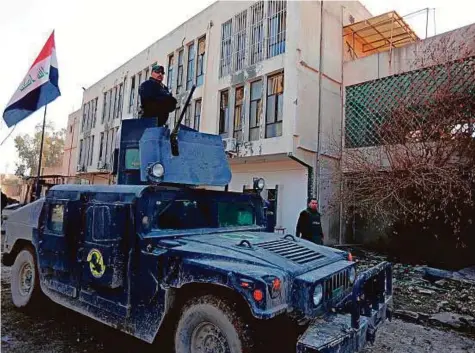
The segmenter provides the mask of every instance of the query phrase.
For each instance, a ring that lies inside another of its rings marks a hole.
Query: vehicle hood
[[[181,256],[187,257],[190,261],[204,262],[216,266],[220,264],[226,267],[232,266],[245,267],[272,267],[283,271],[292,276],[298,275],[327,265],[334,262],[347,259],[345,252],[327,247],[318,245],[303,239],[290,236],[280,236],[273,233],[245,231],[237,231],[221,233],[210,233],[177,237],[173,239],[163,239],[159,241],[160,246],[172,247],[176,251],[182,252]]]

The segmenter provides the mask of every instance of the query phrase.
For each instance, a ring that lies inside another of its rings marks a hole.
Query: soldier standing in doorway
[[[324,237],[321,222],[321,216],[318,210],[318,201],[314,198],[308,198],[308,207],[300,213],[296,228],[296,236],[313,242],[320,245],[323,245],[323,239]]]

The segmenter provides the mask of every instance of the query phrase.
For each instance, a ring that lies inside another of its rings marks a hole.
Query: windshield
[[[156,201],[153,206],[152,228],[164,230],[177,229],[175,230],[205,228],[238,227],[256,225],[256,214],[254,205],[248,200],[237,202],[209,200],[211,198],[191,198],[179,198],[169,201]]]

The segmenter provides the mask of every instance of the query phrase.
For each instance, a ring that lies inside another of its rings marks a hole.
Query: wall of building
[[[68,176],[75,176],[77,167],[77,148],[79,132],[79,126],[81,119],[81,110],[77,110],[69,115],[67,124],[65,141],[64,146],[64,152],[62,164],[61,175]]]
[[[406,72],[434,65],[467,57],[475,54],[475,23],[455,30],[440,34],[436,36],[390,51],[372,55],[364,58],[344,63],[344,84],[347,86]]]
[[[266,189],[278,189],[278,198],[276,227],[281,227],[285,228],[285,234],[295,234],[295,228],[299,213],[306,208],[307,194],[307,186],[308,170],[296,162],[289,159],[287,160],[259,163],[259,162],[240,164],[231,164],[232,172],[232,180],[229,186],[229,191],[235,191],[242,192],[244,187],[251,189],[254,176],[264,178],[266,185]]]

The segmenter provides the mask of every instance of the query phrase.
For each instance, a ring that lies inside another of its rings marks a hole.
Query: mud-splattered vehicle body
[[[151,343],[168,323],[173,327],[175,352],[234,352],[266,351],[257,344],[269,325],[284,318],[299,331],[292,344],[292,352],[356,352],[375,337],[376,330],[391,313],[392,289],[391,265],[383,263],[363,273],[357,273],[348,253],[322,246],[291,236],[266,233],[266,217],[260,195],[201,189],[197,185],[225,186],[230,180],[230,172],[220,137],[201,133],[182,127],[176,136],[166,127],[154,127],[150,119],[123,121],[117,172],[119,185],[58,185],[49,190],[47,196],[12,213],[6,223],[6,252],[1,260],[12,268],[12,296],[16,307],[29,307],[43,294],[55,302]],[[274,342],[290,331],[288,327],[278,327],[271,332]]]

